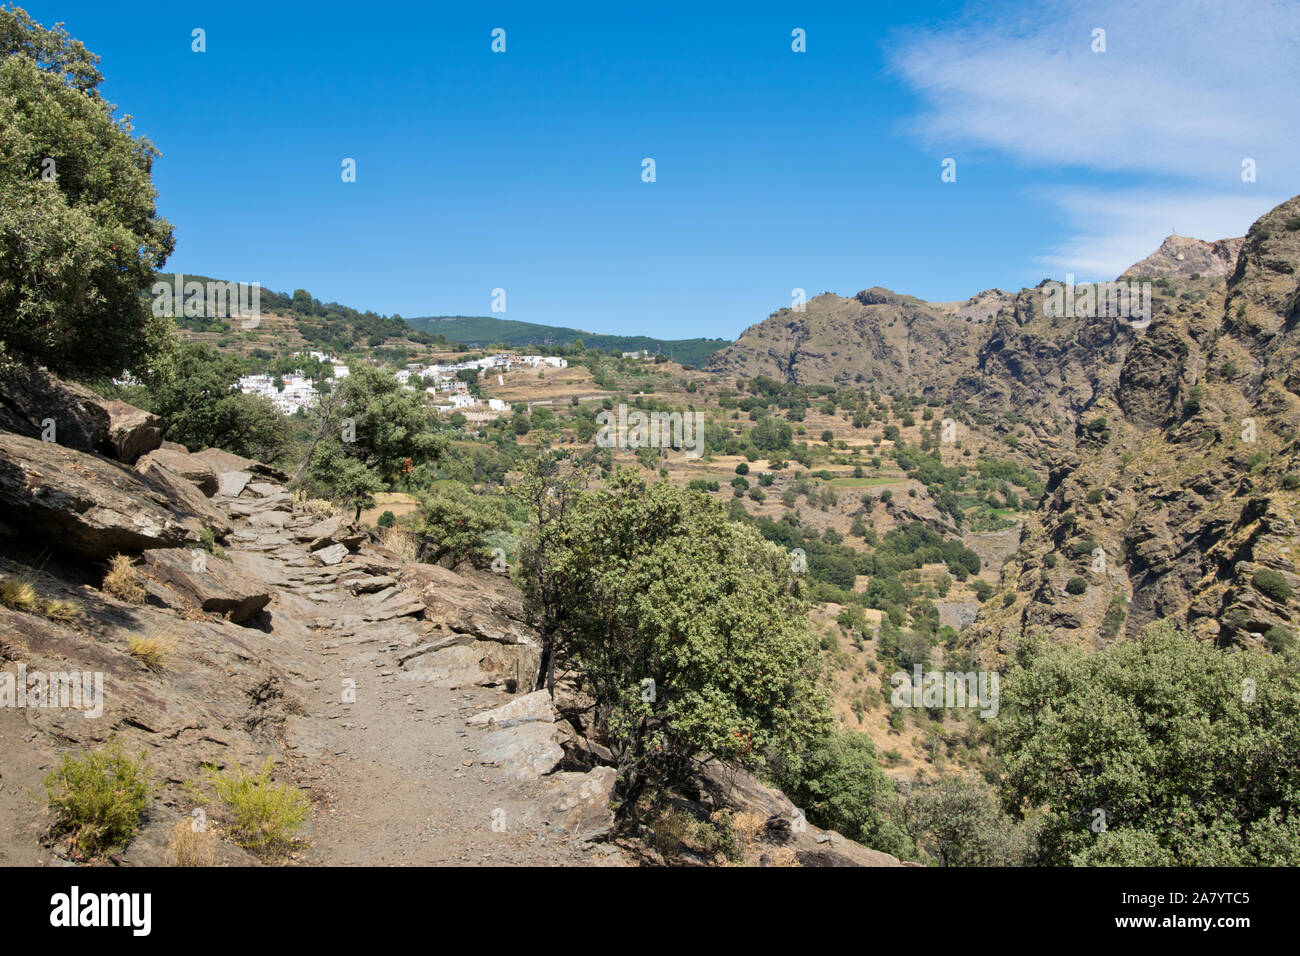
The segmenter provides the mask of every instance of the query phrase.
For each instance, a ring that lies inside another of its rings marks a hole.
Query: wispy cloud
[[[1293,2],[1233,2],[1201,0],[1164,4],[1104,0],[1099,3],[1058,2],[1036,7],[1032,14],[996,8],[906,33],[897,44],[892,67],[925,101],[912,131],[949,154],[970,146],[996,150],[1027,166],[1051,167],[1073,187],[1043,196],[1058,201],[1071,234],[1043,257],[1049,263],[1089,263],[1091,269],[1111,274],[1150,252],[1173,225],[1181,233],[1210,239],[1242,234],[1256,216],[1296,191],[1300,182],[1300,4]],[[1079,172],[1122,174],[1147,186],[1118,193],[1096,186],[1080,188]],[[1242,160],[1255,160],[1258,181],[1242,184]],[[1105,53],[1092,51],[1095,29],[1105,30]]]
[[[1190,190],[1159,192],[1147,190],[1104,191],[1095,189],[1073,188],[1051,191],[1037,189],[1032,192],[1057,206],[1062,218],[1063,241],[1045,250],[1035,261],[1048,268],[1048,274],[1059,279],[1066,273],[1074,273],[1080,282],[1111,279],[1136,262],[1153,252],[1169,233],[1211,239],[1242,235],[1249,224],[1289,196],[1285,194],[1216,194]]]

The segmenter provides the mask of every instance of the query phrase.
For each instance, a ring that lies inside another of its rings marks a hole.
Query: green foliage
[[[510,522],[505,502],[499,496],[477,493],[459,482],[442,482],[420,496],[424,533],[432,541],[432,548],[426,559],[435,563],[447,557],[453,565],[467,559],[477,566],[486,566],[492,559],[489,541],[493,533],[508,529]]]
[[[52,829],[53,833],[70,833],[72,845],[81,856],[89,858],[127,844],[139,825],[154,789],[144,755],[132,760],[124,754],[119,745],[114,744],[105,750],[89,752],[81,755],[64,754],[57,767],[45,777],[44,784],[53,818]]]
[[[1017,821],[1002,810],[996,792],[981,782],[969,782],[956,777],[946,777],[934,784],[918,786],[906,795],[900,814],[908,833],[922,851],[943,866],[1020,866],[1030,861],[1034,845],[1034,825],[1030,822]]]
[[[1010,809],[1043,808],[1047,817],[1038,841],[1037,862],[1047,865],[1110,863],[1195,866],[1294,865],[1300,862],[1300,679],[1293,661],[1277,655],[1219,650],[1162,621],[1146,629],[1137,641],[1118,643],[1092,656],[1073,646],[1033,651],[1004,680],[995,744],[1005,770],[1003,798]],[[1104,812],[1105,833],[1094,832],[1099,810]]]
[[[561,655],[580,667],[587,686],[608,718],[608,739],[618,763],[625,806],[631,807],[648,782],[674,780],[687,772],[691,759],[705,753],[758,766],[775,753],[790,765],[830,726],[826,695],[819,682],[820,660],[799,581],[786,551],[763,541],[752,528],[734,523],[711,501],[663,481],[649,486],[631,471],[622,471],[605,488],[573,495],[562,513],[550,513],[541,529],[534,529],[524,542],[523,583],[531,614],[552,619]],[[547,612],[546,589],[564,614],[558,621]]]
[[[440,458],[449,444],[445,434],[435,429],[417,391],[406,390],[391,373],[360,363],[322,402],[313,414],[315,439],[307,461],[307,482],[320,496],[349,501],[359,507],[372,507],[374,493],[390,485],[408,470]]]
[[[235,386],[243,370],[239,359],[202,343],[184,343],[156,354],[145,404],[163,420],[163,438],[183,444],[192,451],[213,447],[271,464],[281,463],[292,454],[293,443],[288,422],[265,397],[238,393]]]
[[[893,793],[893,784],[880,768],[872,740],[863,733],[834,731],[815,739],[802,759],[797,774],[780,767],[773,776],[781,790],[805,813],[808,821],[816,826],[834,830],[871,848],[902,856],[908,855],[912,848],[907,837],[887,816],[888,802]]]
[[[1286,603],[1292,595],[1292,588],[1281,573],[1270,569],[1259,569],[1252,577],[1252,582],[1255,588],[1269,598],[1280,603]]]
[[[115,117],[115,108],[100,96],[97,58],[60,28],[45,30],[19,8],[0,8],[0,367],[15,361],[44,364],[57,373],[81,377],[111,377],[127,369],[142,370],[148,351],[166,336],[142,296],[173,249],[172,226],[157,216],[150,168],[158,152],[147,139],[133,137],[129,119]]]
[[[305,793],[291,785],[273,783],[271,775],[275,758],[268,757],[261,771],[251,776],[240,766],[224,772],[212,767],[206,768],[209,781],[217,795],[233,814],[231,834],[237,845],[264,855],[269,855],[293,848],[294,836],[309,814],[310,803]]]

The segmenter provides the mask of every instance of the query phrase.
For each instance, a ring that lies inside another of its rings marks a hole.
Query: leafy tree
[[[260,396],[241,394],[235,386],[242,370],[239,359],[201,343],[184,343],[156,355],[145,404],[163,420],[163,438],[183,444],[193,452],[211,446],[271,464],[281,463],[291,455],[294,447],[288,423],[269,400]]]
[[[1030,643],[1020,664],[1004,679],[995,745],[1005,767],[1003,799],[1009,809],[1044,808],[1046,815],[1037,850],[1038,862],[1048,865],[1111,863],[1196,866],[1295,865],[1300,862],[1300,679],[1293,656],[1219,650],[1162,621],[1147,628],[1136,642],[1116,644],[1092,656],[1071,646],[1043,650]]]
[[[13,362],[40,363],[58,373],[81,377],[108,377],[143,368],[149,350],[166,336],[165,324],[154,318],[143,295],[174,247],[171,225],[157,216],[150,168],[158,152],[146,138],[133,136],[129,117],[116,118],[116,108],[99,95],[98,59],[60,26],[45,30],[19,7],[0,8],[0,367]]]
[[[373,504],[373,493],[392,483],[418,465],[439,459],[448,445],[445,434],[435,431],[428,411],[422,404],[420,393],[404,388],[391,373],[360,363],[314,409],[314,441],[298,475],[330,497],[352,502],[359,511]]]
[[[814,739],[795,774],[783,763],[777,763],[773,778],[787,796],[804,811],[807,820],[816,826],[837,831],[872,848],[902,856],[911,854],[911,841],[887,816],[887,806],[893,794],[893,784],[880,768],[873,743],[867,735],[855,732],[834,731]]]
[[[1028,862],[1033,851],[1034,822],[1016,821],[1002,810],[996,792],[986,784],[949,776],[932,785],[917,786],[906,795],[901,812],[906,830],[920,848],[944,866],[1019,866]]]
[[[604,490],[583,491],[525,544],[524,578],[530,606],[545,614],[536,597],[544,581],[562,614],[548,618],[563,641],[555,645],[580,671],[604,718],[609,744],[617,760],[624,813],[632,813],[646,785],[686,778],[693,761],[708,755],[760,767],[775,754],[795,773],[809,742],[828,731],[829,716],[816,641],[809,628],[802,587],[785,550],[763,541],[753,528],[730,521],[723,511],[701,495],[664,482],[648,485],[632,471],[621,471]]]
[[[447,557],[454,564],[468,559],[476,566],[485,566],[492,558],[488,542],[492,533],[507,528],[510,523],[504,501],[496,496],[481,494],[458,482],[449,481],[440,483],[420,497],[425,535],[433,542],[427,559],[435,563]]]

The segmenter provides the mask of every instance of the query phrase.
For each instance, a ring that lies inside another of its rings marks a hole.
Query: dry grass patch
[[[103,581],[103,590],[120,600],[136,604],[143,604],[146,596],[141,575],[126,555],[118,554],[111,559],[110,568]]]
[[[180,867],[208,867],[215,864],[217,846],[217,837],[212,831],[197,828],[194,821],[190,819],[183,819],[178,821],[173,829],[168,846],[173,865]]]
[[[393,553],[400,559],[408,563],[414,563],[418,557],[418,546],[416,536],[410,532],[394,527],[390,527],[381,530],[380,535],[382,546]]]
[[[128,653],[150,670],[156,673],[166,669],[166,662],[171,653],[172,649],[170,642],[163,638],[134,635],[128,639]]]
[[[0,579],[0,603],[13,610],[25,612],[33,612],[40,608],[40,598],[32,584],[19,578],[6,577]]]

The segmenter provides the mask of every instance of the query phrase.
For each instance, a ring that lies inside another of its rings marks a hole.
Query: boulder
[[[219,485],[217,473],[210,464],[192,455],[181,446],[181,452],[164,446],[145,454],[135,464],[136,470],[141,473],[145,473],[151,464],[156,463],[194,484],[207,497],[212,497],[217,493]]]
[[[452,689],[477,686],[493,687],[506,686],[525,687],[533,685],[539,664],[540,652],[535,648],[524,645],[506,645],[495,642],[473,640],[470,636],[461,635],[445,639],[451,643],[431,642],[428,650],[411,656],[402,663],[404,679],[430,683],[435,686]]]
[[[56,444],[86,452],[97,452],[128,464],[161,444],[160,418],[123,401],[105,399],[82,386],[63,381],[43,369],[29,366],[15,366],[0,374],[0,428],[30,438],[47,439]]]
[[[124,463],[133,463],[143,454],[157,449],[161,443],[161,421],[158,416],[121,401],[109,400],[104,405],[109,417],[108,431],[104,451]]]
[[[403,568],[398,579],[417,592],[427,608],[425,618],[458,633],[471,634],[483,640],[509,644],[537,645],[536,633],[526,623],[521,594],[516,586],[505,576],[486,574],[474,576],[458,573],[432,564],[411,564]]]
[[[82,386],[64,382],[42,369],[28,366],[13,366],[0,375],[0,428],[33,439],[48,435],[54,443],[85,452],[101,450],[108,440],[110,419],[105,400]]]
[[[192,601],[204,611],[226,615],[233,622],[242,623],[255,615],[270,603],[271,592],[263,583],[235,569],[231,563],[200,550],[167,549],[145,551],[142,557],[145,571]]]
[[[160,487],[122,465],[93,454],[7,432],[0,432],[0,510],[5,516],[5,523],[34,539],[99,560],[115,553],[181,546],[197,539],[202,521]]]
[[[543,689],[516,698],[500,706],[470,717],[466,722],[470,726],[510,727],[529,722],[536,722],[554,723],[558,717],[549,693]]]
[[[587,841],[609,834],[614,824],[614,812],[610,805],[617,779],[617,771],[611,767],[597,767],[585,773],[559,772],[548,778],[544,788],[521,818],[521,823],[530,828],[547,827],[562,831],[572,837]]]
[[[481,763],[499,767],[517,779],[528,780],[544,776],[557,766],[565,754],[557,741],[555,725],[531,722],[493,731],[484,736],[479,756]]]
[[[215,507],[193,483],[166,467],[159,460],[151,460],[142,470],[137,462],[137,471],[145,481],[151,483],[164,493],[172,503],[173,509],[182,508],[186,514],[185,523],[197,533],[204,528],[209,529],[217,538],[224,538],[231,532],[232,526],[227,515]]]

